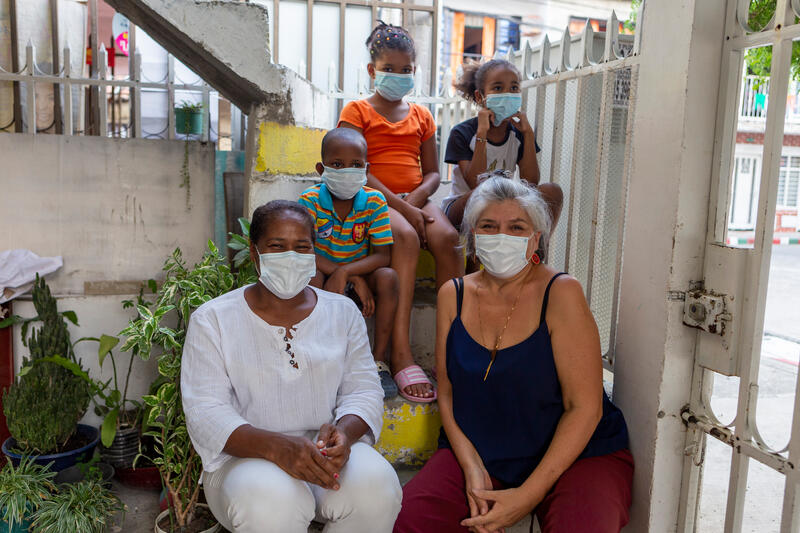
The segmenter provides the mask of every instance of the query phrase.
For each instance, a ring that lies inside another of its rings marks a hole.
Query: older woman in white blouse
[[[316,271],[314,251],[315,225],[305,209],[292,202],[274,201],[256,209],[251,225],[251,256],[259,269],[259,283],[231,292],[202,305],[191,317],[184,349],[182,368],[182,396],[190,437],[203,462],[205,496],[214,515],[225,528],[236,533],[305,533],[312,519],[326,521],[326,533],[390,533],[401,504],[402,492],[395,471],[372,447],[382,427],[383,397],[363,320],[355,304],[347,298],[306,286]]]

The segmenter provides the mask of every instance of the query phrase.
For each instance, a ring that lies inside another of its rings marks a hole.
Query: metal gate
[[[571,36],[567,27],[560,41],[551,45],[548,37],[534,50],[528,45],[505,56],[522,71],[523,108],[535,126],[540,151],[539,158],[541,181],[557,183],[564,193],[564,204],[562,214],[551,238],[548,261],[556,269],[567,271],[581,282],[599,329],[605,368],[613,372],[614,353],[623,252],[622,248],[632,147],[632,128],[638,80],[640,31],[633,35],[619,34],[620,22],[613,12],[606,24],[607,32],[595,33],[588,23],[579,35]]]
[[[691,401],[681,414],[688,427],[678,527],[679,532],[697,531],[698,508],[702,497],[702,476],[708,436],[731,446],[724,531],[734,533],[742,531],[749,467],[753,461],[784,476],[783,499],[780,532],[800,531],[800,506],[798,502],[798,461],[800,457],[800,405],[797,393],[800,382],[796,383],[791,432],[788,444],[781,449],[770,449],[759,431],[757,409],[762,342],[775,217],[793,42],[800,37],[800,0],[778,0],[774,16],[764,27],[752,28],[751,0],[729,0],[727,5],[709,211],[703,281],[699,281],[684,294],[684,323],[698,328]],[[771,46],[771,61],[761,162],[751,189],[755,192],[755,240],[752,248],[735,248],[724,245],[732,203],[737,192],[734,176],[741,175],[736,166],[744,161],[734,157],[745,55],[750,49]],[[725,380],[724,376],[738,377],[738,397],[733,422],[723,423],[711,407],[714,379]]]

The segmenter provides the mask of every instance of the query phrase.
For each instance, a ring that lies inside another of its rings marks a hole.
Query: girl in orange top
[[[347,104],[341,112],[339,126],[352,128],[362,132],[367,141],[370,167],[368,186],[380,190],[387,199],[394,241],[391,266],[397,272],[399,284],[398,307],[392,334],[391,365],[401,395],[413,401],[430,403],[436,396],[433,386],[422,370],[414,361],[410,346],[409,330],[417,263],[421,246],[428,249],[436,260],[436,289],[448,280],[463,275],[463,256],[460,249],[458,233],[438,206],[429,200],[439,187],[440,178],[435,140],[435,122],[427,108],[404,101],[403,97],[413,89],[415,50],[413,40],[405,29],[380,22],[366,41],[371,57],[368,72],[375,81],[376,92],[368,98]]]

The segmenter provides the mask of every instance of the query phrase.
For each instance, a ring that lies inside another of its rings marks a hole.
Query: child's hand
[[[408,203],[419,209],[421,209],[428,201],[428,197],[419,187],[413,191],[406,196],[404,200]]]
[[[353,285],[353,289],[356,293],[362,304],[362,313],[364,317],[370,317],[374,313],[375,307],[374,297],[366,282],[362,276],[350,276],[349,280]]]
[[[516,117],[519,121],[515,123],[515,127],[523,134],[528,133],[533,133],[533,130],[528,120],[526,113],[522,111],[517,112],[511,117]]]
[[[495,116],[494,112],[493,112],[487,108],[481,108],[478,113],[478,128],[477,126],[476,136],[485,139],[491,126],[494,122]]]
[[[427,239],[426,224],[433,223],[434,219],[430,216],[420,209],[412,205],[408,205],[403,211],[403,215],[416,231],[420,240],[420,244],[423,248],[427,247]]]
[[[343,294],[348,280],[348,275],[346,269],[339,267],[330,275],[324,285],[323,289],[327,291],[339,294]]]

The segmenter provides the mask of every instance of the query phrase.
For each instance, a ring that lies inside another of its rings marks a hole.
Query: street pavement
[[[777,245],[772,247],[772,254],[765,320],[765,334],[762,345],[756,420],[759,432],[768,446],[778,452],[788,444],[791,428],[798,364],[800,360],[800,246]],[[742,532],[766,533],[779,531],[785,477],[751,459],[749,470]],[[697,532],[702,533],[715,533],[723,531],[730,471],[731,448],[712,437],[708,437],[703,478],[703,488]],[[711,406],[718,418],[725,423],[732,422],[736,412],[739,379],[716,376]]]

